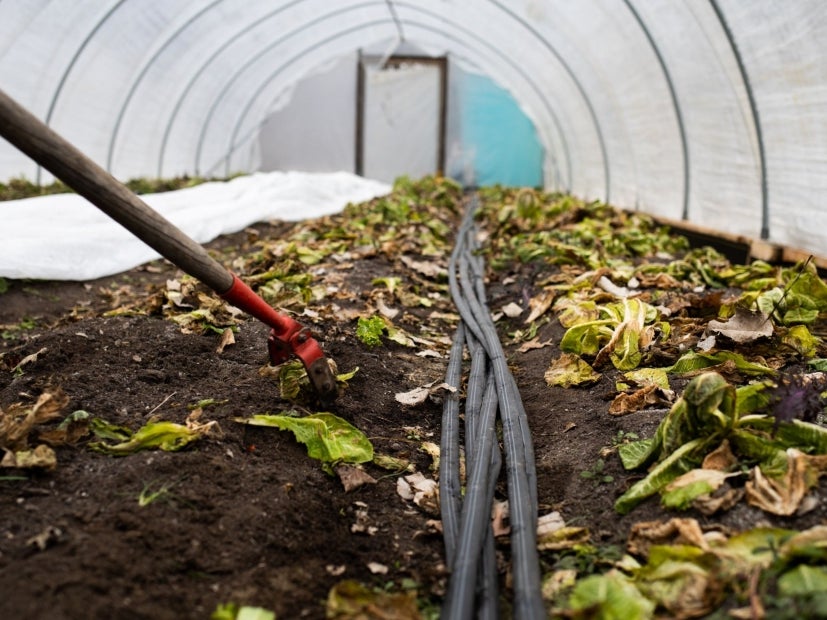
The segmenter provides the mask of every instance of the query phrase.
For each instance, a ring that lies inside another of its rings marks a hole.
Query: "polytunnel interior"
[[[196,0],[0,0],[0,241],[0,616],[241,620],[287,618],[804,617],[827,616],[827,427],[827,217],[822,203],[827,185],[827,4],[817,0]]]
[[[727,232],[824,254],[826,217],[821,202],[827,182],[825,109],[827,62],[818,34],[827,21],[827,7],[815,0],[778,5],[770,0],[675,2],[665,0],[509,1],[296,0],[248,3],[237,0],[145,2],[130,0],[65,3],[42,1],[0,4],[0,74],[5,91],[119,178],[227,174],[282,167],[359,172],[360,144],[379,112],[364,114],[373,83],[369,73],[367,91],[359,67],[378,68],[395,56],[445,60],[443,94],[428,92],[427,75],[406,82],[412,104],[435,98],[428,110],[398,104],[396,111],[436,129],[439,170],[469,184],[497,182],[543,186]],[[0,175],[48,181],[50,176],[5,142],[0,149]],[[420,172],[423,144],[413,142],[410,161],[401,158],[398,172]],[[380,130],[367,142],[381,152],[397,151],[398,139]]]

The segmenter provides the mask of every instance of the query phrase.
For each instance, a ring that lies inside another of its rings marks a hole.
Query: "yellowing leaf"
[[[553,361],[551,365],[546,371],[544,375],[547,384],[551,386],[570,387],[574,385],[581,385],[597,382],[600,378],[600,374],[595,371],[589,364],[576,355],[567,353],[563,353],[560,357]]]
[[[183,425],[171,422],[162,421],[148,423],[130,435],[127,440],[116,444],[109,444],[102,441],[89,444],[90,448],[96,451],[116,456],[122,456],[148,449],[159,449],[165,451],[177,451],[208,434],[216,424],[214,421],[201,424]],[[98,419],[92,426],[92,430],[97,436],[107,438],[111,437],[111,428],[103,430],[108,423]],[[113,427],[121,432],[130,430],[121,427]]]
[[[569,606],[576,611],[583,611],[590,618],[610,620],[646,620],[654,616],[655,604],[644,596],[631,579],[616,570],[612,570],[603,575],[592,575],[578,581],[569,599]]]
[[[718,470],[698,468],[690,471],[678,477],[665,487],[662,493],[661,500],[663,505],[670,508],[685,509],[689,508],[695,500],[702,496],[711,494],[715,491],[730,477],[740,475],[740,472],[728,473]]]
[[[336,584],[329,592],[326,605],[325,617],[329,620],[347,620],[362,619],[366,620],[384,618],[396,620],[420,620],[421,616],[416,603],[416,592],[393,594],[366,587],[352,579]]]
[[[53,470],[56,466],[56,455],[53,449],[41,443],[32,450],[7,451],[0,462],[0,466],[5,467],[27,469],[34,469]]]

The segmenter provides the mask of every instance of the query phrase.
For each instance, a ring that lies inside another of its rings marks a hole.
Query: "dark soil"
[[[397,495],[397,476],[368,463],[366,470],[379,482],[346,493],[338,479],[325,473],[290,433],[238,424],[234,419],[293,407],[280,399],[274,380],[258,373],[267,362],[267,327],[252,320],[240,325],[235,344],[216,354],[218,335],[183,335],[175,324],[157,317],[103,317],[113,303],[112,292],[124,283],[149,294],[176,271],[160,261],[124,274],[92,283],[16,282],[0,298],[0,323],[7,335],[0,343],[0,409],[17,402],[31,403],[46,389],[59,387],[71,398],[66,413],[79,409],[135,429],[153,416],[183,423],[192,404],[207,398],[226,402],[205,408],[204,418],[217,421],[223,433],[177,453],[154,451],[118,458],[87,450],[86,441],[58,449],[58,466],[53,472],[0,471],[0,617],[36,619],[207,619],[219,603],[232,602],[274,609],[279,618],[323,618],[328,590],[346,578],[395,592],[416,583],[420,605],[437,609],[446,584],[442,539],[429,521],[437,518]],[[610,449],[620,430],[650,437],[664,413],[661,409],[612,418],[606,411],[614,389],[612,372],[590,389],[551,389],[542,376],[558,350],[554,345],[520,354],[512,344],[506,348],[533,429],[542,513],[557,508],[569,524],[589,527],[594,543],[622,548],[632,523],[665,517],[655,499],[622,518],[613,511],[613,502],[632,481]],[[420,449],[421,441],[439,442],[441,404],[435,399],[415,407],[401,406],[393,396],[444,376],[445,359],[415,357],[411,350],[391,343],[371,350],[355,338],[355,319],[315,324],[317,338],[342,371],[360,369],[332,410],[368,434],[378,452],[413,460],[417,469],[432,477],[431,458]],[[491,308],[522,299],[522,287],[489,281]],[[739,529],[768,518],[747,506],[730,511],[723,523]],[[387,275],[387,264],[367,258],[355,271],[369,283],[374,275]],[[170,492],[144,507],[137,502],[142,490],[167,485]],[[542,326],[539,339],[558,342],[563,330],[555,320]],[[244,243],[244,233],[219,240],[210,246],[218,251]],[[800,528],[825,518],[824,506],[794,522]],[[582,477],[603,459],[609,480]],[[11,371],[21,359],[42,350],[39,357],[16,373]],[[387,574],[373,574],[367,565],[375,561],[389,568]],[[549,569],[560,557],[548,552],[542,558]],[[503,338],[519,324],[500,323]],[[278,234],[280,228],[261,224],[259,232]],[[369,531],[353,531],[355,523],[365,524],[365,509]],[[507,559],[508,545],[504,539],[499,546]],[[22,321],[33,328],[16,330]]]

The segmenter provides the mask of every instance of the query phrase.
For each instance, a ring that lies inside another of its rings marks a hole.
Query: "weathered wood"
[[[210,256],[204,248],[186,235],[172,223],[150,207],[133,192],[2,91],[0,89],[0,135],[53,174],[163,256],[219,293],[225,293],[233,284],[232,274]],[[82,244],[84,239],[77,239],[78,244]]]

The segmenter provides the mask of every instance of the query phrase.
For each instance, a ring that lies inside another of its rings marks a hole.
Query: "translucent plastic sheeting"
[[[0,219],[3,239],[0,245],[0,277],[83,281],[121,272],[159,257],[155,251],[77,194],[59,194],[0,203]],[[208,242],[221,234],[235,232],[252,223],[274,219],[293,221],[340,212],[348,202],[360,202],[390,192],[388,185],[346,173],[321,174],[272,172],[255,174],[223,183],[214,182],[172,192],[142,195],[142,199],[199,243]]]
[[[543,175],[547,187],[679,219],[827,254],[827,213],[822,203],[827,181],[827,4],[819,0],[466,0],[97,0],[0,2],[0,85],[120,178],[188,173],[214,174],[258,168],[261,156],[258,139],[263,123],[302,79],[329,63],[372,45],[390,50],[400,40],[447,54],[449,62],[480,71],[510,93],[533,123],[545,156]],[[0,177],[38,175],[37,167],[9,147],[0,144]]]
[[[413,65],[405,63],[398,67],[381,70],[369,66],[365,68],[364,149],[364,175],[388,182],[403,174],[419,177],[438,170],[439,132],[441,81],[439,66]],[[414,147],[405,149],[392,149],[389,145],[404,142]]]
[[[358,54],[354,53],[341,58],[298,83],[292,95],[281,100],[284,105],[268,116],[259,135],[262,170],[296,169],[314,172],[337,170],[355,170],[355,145],[357,74]]]

